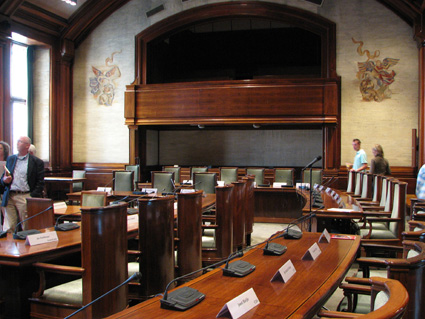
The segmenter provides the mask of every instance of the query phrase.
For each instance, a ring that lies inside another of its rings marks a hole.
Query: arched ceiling
[[[4,0],[0,6],[0,33],[12,25],[14,30],[19,30],[22,34],[35,32],[41,40],[46,39],[53,41],[60,39],[64,39],[74,42],[75,48],[84,40],[91,31],[111,14],[130,0],[78,0],[77,6],[70,6],[59,0]],[[425,0],[376,0],[387,7],[399,16],[403,20],[414,28],[415,37],[421,42],[425,39],[425,35],[422,34],[422,29],[423,20],[422,16],[425,8]]]

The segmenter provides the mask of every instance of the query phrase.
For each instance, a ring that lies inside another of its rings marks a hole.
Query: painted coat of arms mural
[[[121,51],[117,52],[113,52],[110,57],[106,58],[104,66],[92,66],[92,70],[95,76],[90,78],[90,84],[91,92],[94,98],[95,98],[99,105],[111,106],[113,102],[115,94],[115,89],[117,86],[116,80],[120,78],[121,74],[120,70],[118,66],[113,64],[113,56],[118,53],[121,53]]]
[[[358,68],[357,77],[360,81],[360,86],[359,88],[364,101],[375,101],[379,102],[385,99],[391,98],[391,93],[390,86],[395,80],[396,72],[391,68],[398,63],[399,59],[389,58],[384,58],[382,61],[378,59],[381,51],[377,50],[372,54],[367,50],[363,50],[363,41],[356,41],[353,37],[352,39],[353,43],[358,44],[357,52],[360,56],[367,55],[368,59],[364,62],[357,62]]]

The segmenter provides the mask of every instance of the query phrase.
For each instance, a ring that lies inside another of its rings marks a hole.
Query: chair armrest
[[[325,319],[328,318],[359,318],[359,314],[357,313],[343,312],[324,310],[322,309],[317,313],[317,317],[318,316]]]
[[[371,286],[371,284],[369,280],[369,278],[350,277],[349,277],[346,277],[345,280],[348,283],[356,284],[358,285],[362,285]]]
[[[69,266],[53,264],[45,263],[36,263],[32,265],[37,271],[40,277],[39,286],[38,290],[31,295],[35,298],[38,298],[42,296],[46,287],[46,280],[45,273],[47,272],[60,274],[67,275],[76,275],[81,276],[85,273],[85,269],[81,267]]]
[[[81,267],[52,264],[46,263],[36,263],[32,265],[39,271],[42,271],[55,273],[69,275],[82,275],[85,271],[85,269]]]
[[[365,210],[367,211],[363,211],[364,216],[367,218],[369,218],[369,216],[386,217],[386,216],[390,217],[391,216],[391,212],[381,211],[371,211]]]
[[[214,224],[215,225],[202,225],[202,229],[215,229],[219,228],[219,226]]]

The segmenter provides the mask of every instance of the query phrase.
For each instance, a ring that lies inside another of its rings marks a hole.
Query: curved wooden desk
[[[301,259],[304,254],[319,238],[320,233],[305,233],[300,240],[289,240],[281,239],[274,241],[288,246],[287,252],[281,256],[264,256],[261,249],[252,249],[241,258],[256,266],[256,270],[244,278],[224,277],[221,269],[214,270],[184,285],[194,288],[206,295],[205,300],[194,307],[183,312],[167,310],[160,308],[160,297],[151,299],[114,315],[108,318],[215,318],[223,306],[229,301],[252,287],[261,303],[240,318],[311,318],[339,285],[355,258],[360,242],[359,236],[354,240],[344,240],[332,239],[330,243],[318,243],[322,253],[315,261]],[[295,275],[286,283],[278,281],[269,282],[272,277],[284,263],[291,260],[296,270]]]

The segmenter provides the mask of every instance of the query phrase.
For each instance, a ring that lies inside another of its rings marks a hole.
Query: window
[[[13,43],[11,50],[11,68],[10,72],[11,76],[10,80],[12,116],[12,146],[13,153],[16,153],[16,149],[17,141],[21,135],[28,136],[28,107],[27,103],[28,97],[28,85],[27,46],[19,44]]]

